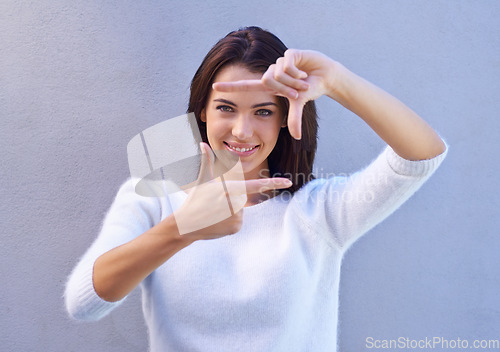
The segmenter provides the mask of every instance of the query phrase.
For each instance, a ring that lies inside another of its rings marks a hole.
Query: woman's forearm
[[[94,263],[93,278],[94,289],[101,298],[107,301],[112,302],[120,300],[128,294],[143,280],[157,268],[179,251],[192,243],[187,237],[179,235],[175,221],[172,215],[133,240],[127,243],[113,249],[101,255]]]
[[[391,95],[350,71],[339,63],[333,62],[331,84],[328,88],[328,96],[335,100],[362,118],[385,142],[391,146],[398,155],[409,160],[418,160],[429,159],[442,153],[445,149],[445,144],[435,131],[421,118],[408,107]]]

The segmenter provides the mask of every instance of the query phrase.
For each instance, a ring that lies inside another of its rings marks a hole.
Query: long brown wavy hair
[[[287,48],[280,39],[271,33],[258,27],[247,27],[231,32],[217,42],[207,54],[194,76],[191,83],[191,92],[189,101],[188,112],[194,112],[202,140],[207,143],[206,123],[201,120],[201,114],[206,105],[215,76],[220,69],[231,64],[238,64],[243,66],[253,73],[264,73],[270,65],[275,63],[278,58],[283,56]],[[288,177],[294,184],[286,190],[293,193],[313,178],[312,170],[317,144],[317,131],[318,127],[316,107],[313,100],[304,105],[302,123],[302,140],[295,140],[289,133],[288,128],[281,128],[276,145],[268,158],[268,163],[271,177]],[[280,108],[287,118],[289,104],[287,99],[283,97],[278,97]]]

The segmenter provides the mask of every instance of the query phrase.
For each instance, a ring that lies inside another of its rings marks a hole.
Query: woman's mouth
[[[224,142],[224,144],[228,150],[237,154],[240,156],[248,156],[252,154],[257,150],[260,145],[247,145],[233,144],[226,142]]]

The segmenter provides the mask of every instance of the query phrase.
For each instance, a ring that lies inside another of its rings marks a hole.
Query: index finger
[[[262,82],[261,80],[238,80],[240,81],[226,82],[219,82],[213,83],[212,87],[215,91],[224,92],[231,92],[252,91],[261,91],[265,90],[265,91],[269,90]]]
[[[285,178],[273,177],[274,178],[269,178],[250,180],[246,181],[247,194],[259,193],[271,190],[289,188],[293,183],[289,179]]]
[[[290,187],[292,183],[289,179],[285,178],[276,177],[270,178],[255,179],[243,181],[246,186],[245,190],[240,187],[242,182],[242,181],[225,181],[228,193],[232,195],[240,195],[242,191],[247,193],[245,194],[251,194],[263,192],[276,189],[281,189]]]

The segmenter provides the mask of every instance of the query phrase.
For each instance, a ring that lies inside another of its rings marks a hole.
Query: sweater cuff
[[[125,298],[116,302],[109,302],[102,299],[95,291],[93,283],[93,265],[89,265],[81,272],[80,279],[73,288],[74,292],[75,303],[67,302],[68,310],[71,316],[79,320],[83,320],[94,321],[102,318],[123,302]]]
[[[386,147],[385,153],[388,163],[395,173],[405,176],[419,177],[423,177],[428,175],[435,171],[447,155],[448,149],[448,145],[445,143],[446,148],[444,152],[430,159],[414,161],[405,159],[400,156],[389,146]]]

